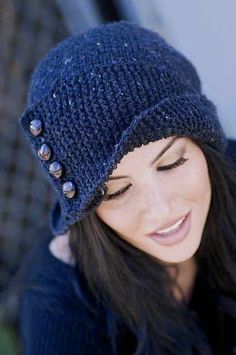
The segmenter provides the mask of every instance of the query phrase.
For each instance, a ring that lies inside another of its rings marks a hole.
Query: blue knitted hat
[[[125,154],[144,144],[174,135],[197,138],[209,144],[219,151],[225,152],[226,146],[226,139],[218,118],[215,106],[202,94],[200,80],[193,65],[156,33],[126,21],[120,21],[98,26],[80,35],[71,36],[65,39],[49,52],[38,65],[33,73],[28,93],[27,108],[19,120],[31,144],[32,149],[40,164],[56,191],[56,200],[50,214],[50,226],[53,234],[61,234],[67,231],[69,226],[80,220],[99,205],[106,193],[106,182],[109,176]]]

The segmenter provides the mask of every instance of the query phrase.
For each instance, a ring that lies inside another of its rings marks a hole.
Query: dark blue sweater
[[[50,235],[35,249],[32,259],[28,276],[27,288],[22,299],[20,320],[23,351],[23,355],[93,355],[102,354],[109,355],[114,354],[111,344],[109,332],[109,323],[114,315],[110,310],[106,309],[95,301],[89,292],[82,274],[73,266],[64,263],[52,255],[49,250],[48,245],[52,237]],[[236,322],[226,313],[221,317],[215,307],[215,302],[221,301],[225,303],[223,297],[217,298],[212,292],[201,272],[197,277],[189,307],[192,316],[197,319],[198,324],[206,335],[214,354],[225,355],[236,354]],[[135,338],[132,332],[121,322],[119,326],[120,347],[118,353],[123,355],[134,354],[135,344]],[[93,314],[88,305],[95,307],[98,311],[97,315]],[[227,301],[228,307],[225,311],[229,313],[233,311]],[[150,355],[145,352],[141,355]]]
[[[85,280],[78,268],[64,263],[52,255],[48,247],[52,236],[48,235],[34,251],[30,264],[26,288],[21,302],[20,323],[23,351],[23,355],[114,355],[111,342],[110,325],[114,320],[114,315],[112,311],[97,303],[90,294]],[[213,293],[204,277],[204,273],[198,272],[189,307],[190,313],[206,336],[207,341],[211,348],[213,354],[224,355],[236,354],[236,309],[235,304],[225,297]],[[128,355],[135,354],[135,336],[122,322],[118,322],[118,331],[119,347],[117,355]],[[235,154],[235,145],[230,145],[231,153]],[[92,313],[91,306],[97,310],[97,314]],[[141,355],[151,355],[144,351]],[[220,312],[217,305],[221,305]]]

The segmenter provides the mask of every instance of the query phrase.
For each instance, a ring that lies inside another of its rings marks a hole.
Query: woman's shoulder
[[[72,257],[68,252],[67,248],[68,240],[65,239],[65,235],[57,236],[53,236],[50,232],[42,236],[41,240],[35,245],[27,256],[27,258],[24,262],[25,266],[28,270],[27,275],[27,284],[35,283],[36,281],[45,282],[50,279],[56,280],[59,278],[62,282],[66,280],[60,276],[65,275],[72,277],[75,277],[75,263]],[[67,249],[67,254],[65,257],[65,252]]]
[[[88,297],[87,285],[85,280],[69,249],[68,238],[66,235],[54,236],[49,232],[42,239],[32,250],[24,262],[24,268],[27,270],[23,288],[23,294],[22,296],[23,302],[38,303],[39,307],[42,307],[50,305],[57,308],[60,312],[63,309],[74,312],[77,310],[81,311],[82,308],[86,308],[91,301]]]
[[[111,353],[109,338],[107,337],[106,318],[106,313],[101,304],[95,304],[92,297],[88,297],[89,294],[85,280],[77,265],[68,253],[66,239],[56,238],[51,235],[47,235],[40,242],[31,253],[25,262],[25,265],[28,271],[25,283],[25,289],[21,299],[20,312],[20,328],[23,348],[25,354],[55,354],[66,355],[79,354],[83,355],[92,354],[106,354]],[[63,260],[57,256],[63,256]]]

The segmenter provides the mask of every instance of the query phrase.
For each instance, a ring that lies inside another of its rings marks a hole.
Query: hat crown
[[[143,28],[136,24],[126,21],[120,21],[99,26],[79,35],[69,36],[49,51],[47,55],[41,60],[35,69],[32,76],[27,99],[28,106],[32,106],[38,102],[52,90],[60,82],[67,81],[97,68],[106,68],[120,64],[143,63],[147,66],[155,67],[161,72],[169,72],[171,77],[175,72],[181,82],[185,82],[192,91],[201,93],[201,85],[200,80],[194,67],[188,59],[171,46],[157,33]]]

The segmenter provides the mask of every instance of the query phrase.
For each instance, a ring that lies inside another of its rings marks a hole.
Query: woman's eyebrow
[[[163,154],[171,147],[176,140],[178,138],[180,138],[176,136],[161,150],[155,158],[150,164],[151,167],[156,161],[160,159]],[[107,180],[109,181],[123,178],[127,178],[130,176],[113,176],[115,177],[111,177]]]

